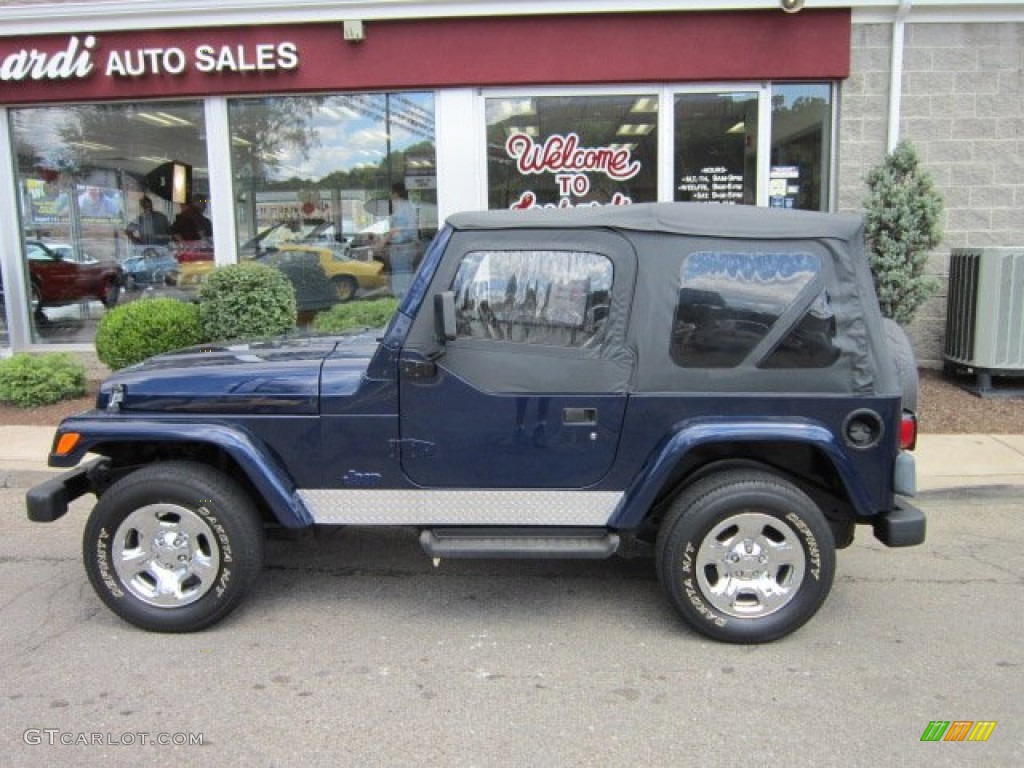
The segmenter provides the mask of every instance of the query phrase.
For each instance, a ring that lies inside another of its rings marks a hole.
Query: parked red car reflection
[[[82,300],[98,300],[110,309],[117,303],[123,282],[123,270],[114,260],[100,261],[74,249],[70,245],[29,240],[24,245],[30,276],[30,292],[33,311],[40,314],[45,307],[66,305]]]

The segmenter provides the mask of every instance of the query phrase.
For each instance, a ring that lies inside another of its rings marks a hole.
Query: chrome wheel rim
[[[198,600],[214,585],[219,570],[220,550],[216,536],[206,521],[193,510],[173,504],[162,503],[143,507],[129,514],[116,530],[111,553],[112,564],[120,581],[131,594],[146,604],[166,608],[182,607]]]
[[[696,575],[702,593],[715,609],[730,616],[740,618],[758,618],[772,614],[789,604],[796,595],[802,582],[806,567],[806,556],[798,534],[791,526],[776,517],[756,512],[743,512],[727,518],[710,530],[698,549],[696,560]]]

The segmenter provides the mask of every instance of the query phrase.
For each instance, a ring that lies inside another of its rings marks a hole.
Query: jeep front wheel
[[[827,521],[812,500],[794,485],[770,473],[755,471],[729,471],[705,477],[678,497],[663,520],[657,540],[657,566],[660,582],[684,620],[694,629],[714,639],[738,643],[761,643],[779,638],[802,626],[820,607],[832,586],[835,564],[835,547]]]
[[[263,537],[261,521],[248,495],[232,480],[212,467],[190,462],[171,462],[147,466],[121,479],[103,494],[86,523],[82,552],[89,579],[102,601],[121,618],[144,629],[165,632],[193,632],[217,622],[235,608],[260,573],[263,560]]]

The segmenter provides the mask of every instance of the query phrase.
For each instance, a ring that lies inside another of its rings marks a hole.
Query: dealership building
[[[692,201],[825,211],[859,212],[866,194],[865,176],[901,138],[910,139],[944,199],[944,241],[929,259],[944,288],[920,310],[910,329],[921,364],[941,365],[946,344],[949,291],[950,256],[968,249],[1008,256],[1010,286],[1024,277],[1024,212],[1024,2],[935,0],[791,1],[639,0],[627,4],[588,0],[462,2],[318,0],[35,2],[13,0],[0,7],[0,244],[5,314],[0,346],[4,351],[90,348],[97,322],[112,305],[156,294],[189,300],[205,268],[269,254],[322,254],[325,273],[337,281],[378,261],[375,243],[389,231],[390,193],[402,183],[415,210],[417,237],[425,243],[449,214],[462,210],[610,205],[657,201]],[[196,200],[210,223],[200,242],[139,223],[144,200],[171,223]],[[1024,285],[996,322],[1023,323]],[[360,278],[356,297],[379,295],[387,286]],[[111,274],[128,284],[112,289]]]

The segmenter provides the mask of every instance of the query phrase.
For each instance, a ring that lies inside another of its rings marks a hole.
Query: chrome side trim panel
[[[314,489],[298,491],[298,495],[311,513],[315,524],[334,525],[440,525],[523,526],[604,526],[609,521],[623,496],[622,492],[485,490],[464,491],[447,489],[433,490],[335,490]]]

